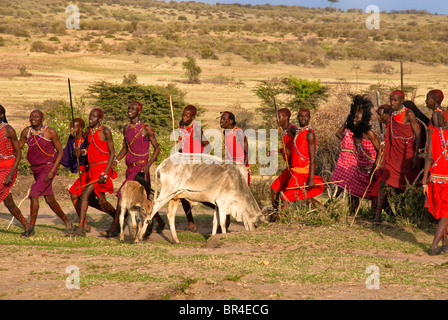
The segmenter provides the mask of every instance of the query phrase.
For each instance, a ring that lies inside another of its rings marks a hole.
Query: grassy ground
[[[420,230],[387,223],[381,226],[373,226],[360,218],[351,228],[344,222],[313,226],[294,222],[266,224],[251,232],[244,231],[243,227],[233,220],[229,234],[215,238],[210,237],[212,214],[202,209],[195,215],[200,233],[181,232],[187,221],[182,213],[176,218],[180,245],[170,244],[171,235],[167,229],[161,234],[153,233],[146,242],[136,245],[98,237],[96,231],[106,229],[110,222],[110,218],[98,213],[89,214],[93,231],[85,238],[70,238],[63,235],[63,226],[43,220],[36,230],[36,235],[28,240],[19,238],[20,228],[14,225],[9,232],[5,231],[9,219],[0,221],[0,254],[2,262],[0,291],[3,299],[196,299],[267,299],[447,299],[446,256],[429,257],[426,252],[432,239],[434,229]],[[64,284],[67,278],[66,267],[76,265],[80,271],[80,289],[68,290]],[[379,268],[379,289],[367,289],[366,284],[369,274],[365,270],[373,264]]]

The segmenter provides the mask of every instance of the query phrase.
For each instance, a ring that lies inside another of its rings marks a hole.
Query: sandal
[[[27,230],[22,233],[21,234],[21,238],[27,238],[31,236],[35,235],[35,233],[34,228],[31,228]]]
[[[109,238],[113,237],[117,237],[119,236],[119,232],[118,231],[110,230],[106,230],[108,231],[103,231],[99,232],[99,235],[102,237]]]
[[[430,248],[428,251],[428,255],[432,256],[439,255],[441,254],[441,250],[442,249],[438,248],[435,250],[434,250]]]

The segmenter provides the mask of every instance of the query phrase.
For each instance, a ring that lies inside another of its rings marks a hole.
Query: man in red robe
[[[384,140],[385,140],[383,161],[381,171],[381,177],[378,196],[378,201],[374,221],[374,223],[381,223],[381,215],[384,202],[387,196],[385,189],[388,186],[394,188],[399,192],[405,191],[407,183],[413,184],[420,171],[420,164],[418,154],[421,137],[419,126],[414,112],[404,107],[403,104],[405,97],[404,91],[396,90],[390,94],[390,104],[393,110],[389,125],[388,124]]]
[[[15,204],[11,192],[10,192],[17,177],[17,169],[21,159],[21,151],[19,147],[17,136],[15,130],[8,123],[6,117],[6,112],[3,106],[0,105],[0,202],[4,201],[4,204],[12,215],[22,224],[24,231],[21,235],[23,237],[28,237],[30,226],[22,214],[19,208]]]
[[[149,171],[151,166],[156,160],[160,152],[160,147],[157,141],[153,128],[147,123],[141,122],[140,117],[143,110],[143,105],[137,101],[132,101],[128,107],[128,117],[130,121],[128,125],[123,128],[123,144],[122,148],[114,161],[113,168],[124,158],[126,163],[127,168],[125,176],[127,177],[117,192],[118,199],[116,213],[115,217],[111,226],[105,233],[99,234],[106,237],[114,237],[119,235],[119,217],[121,209],[121,190],[127,181],[138,181],[144,186],[149,200],[151,189],[150,173]],[[158,223],[157,232],[161,233],[166,224],[157,212],[154,217]],[[152,232],[152,224],[147,229],[147,234]],[[153,152],[150,158],[150,147],[153,146]]]
[[[200,124],[194,121],[197,113],[197,108],[192,105],[187,105],[183,110],[180,123],[179,134],[179,143],[180,145],[179,152],[184,153],[203,153],[205,148],[209,146],[209,142],[204,135]],[[191,209],[191,205],[189,201],[185,199],[181,199],[182,206],[187,217],[188,225],[186,230],[194,232],[197,232],[197,227],[194,221]]]
[[[448,220],[448,141],[448,111],[441,112],[442,121],[438,123],[442,126],[433,129],[429,139],[428,150],[424,168],[424,173],[422,181],[423,185],[423,191],[427,200],[425,204],[429,211],[439,222],[437,229],[434,236],[433,242],[429,250],[429,255],[437,255],[448,251],[448,240],[447,236]],[[437,246],[442,239],[442,248]]]
[[[248,184],[250,188],[249,152],[249,150],[247,138],[244,134],[243,130],[237,127],[236,124],[235,115],[231,112],[226,111],[222,113],[220,120],[220,126],[224,129],[225,149],[225,156],[226,162],[230,161],[234,163],[240,163],[245,165],[247,169],[248,177]]]
[[[325,210],[325,208],[315,197],[322,193],[324,189],[324,180],[319,176],[315,175],[315,160],[317,143],[314,130],[310,126],[310,110],[303,108],[299,112],[298,116],[299,126],[292,145],[291,164],[290,168],[291,172],[287,185],[284,189],[282,199],[286,202],[282,207],[284,210],[288,205],[288,203],[305,199],[312,204]]]
[[[87,137],[87,149],[83,149],[75,148],[75,156],[80,156],[87,155],[89,166],[87,178],[88,183],[82,191],[80,203],[80,222],[78,227],[74,234],[76,236],[85,236],[85,225],[87,221],[86,216],[89,203],[89,199],[92,193],[98,198],[98,204],[102,209],[102,211],[106,212],[113,217],[115,216],[115,208],[106,200],[105,193],[114,193],[112,178],[116,178],[116,173],[111,169],[115,154],[113,141],[111,131],[101,123],[104,117],[104,113],[99,109],[94,109],[90,112],[89,119],[89,126],[86,131]]]
[[[44,116],[40,110],[33,110],[29,116],[30,125],[22,130],[19,141],[19,148],[22,149],[26,142],[28,144],[27,159],[30,165],[35,180],[30,189],[29,197],[30,199],[30,228],[27,232],[27,236],[35,235],[34,229],[39,209],[39,198],[43,196],[46,202],[52,210],[66,225],[65,234],[71,234],[72,230],[72,224],[67,217],[56,200],[54,194],[52,187],[52,183],[57,173],[59,165],[63,156],[63,150],[57,132],[53,129],[43,124]]]
[[[282,148],[279,148],[278,152],[282,154],[284,160],[288,163],[288,167],[292,166],[291,165],[291,156],[294,142],[294,138],[298,130],[297,126],[291,123],[290,122],[291,111],[286,108],[282,108],[277,111],[278,117],[278,124],[282,131],[283,142],[282,143]],[[271,202],[274,208],[278,208],[279,198],[279,192],[284,191],[288,183],[290,177],[290,173],[287,167],[280,175],[271,185]],[[272,151],[267,153],[269,157]],[[286,146],[283,149],[283,143]]]

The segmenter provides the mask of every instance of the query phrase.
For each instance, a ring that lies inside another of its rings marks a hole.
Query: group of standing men
[[[35,234],[35,226],[39,208],[39,198],[43,197],[52,210],[62,219],[66,226],[65,231],[66,235],[85,236],[91,229],[87,222],[87,209],[91,206],[112,216],[113,221],[108,230],[100,235],[107,237],[118,237],[121,199],[121,189],[127,181],[135,180],[143,184],[149,199],[151,190],[149,169],[161,152],[153,128],[139,119],[144,107],[141,103],[134,101],[128,105],[128,117],[130,121],[123,129],[123,145],[116,158],[111,131],[102,124],[104,112],[96,107],[89,113],[89,124],[86,129],[84,121],[80,118],[73,119],[67,144],[63,150],[56,131],[43,123],[45,115],[39,110],[32,111],[29,118],[30,123],[17,139],[15,131],[7,122],[5,109],[0,105],[0,202],[4,201],[5,205],[13,216],[23,225],[24,231],[21,236],[26,238]],[[242,130],[236,126],[235,115],[226,111],[221,113],[220,125],[224,129],[226,160],[244,164],[249,176],[249,152],[247,139]],[[194,121],[197,111],[195,106],[189,105],[184,108],[179,125],[179,152],[188,153],[205,153],[210,147],[199,123]],[[21,151],[26,142],[28,146],[27,157],[35,180],[29,190],[30,206],[30,222],[26,220],[14,202],[11,191],[17,175],[17,169],[21,159]],[[79,224],[75,229],[54,197],[52,184],[60,164],[74,173],[78,173],[78,178],[69,190],[74,207],[79,217]],[[106,200],[106,194],[114,193],[113,179],[117,178],[116,166],[125,157],[126,167],[125,180],[117,192],[118,199],[116,208]],[[182,205],[188,220],[188,230],[197,231],[191,210],[191,204],[182,198]],[[158,222],[157,231],[161,232],[166,224],[157,212],[154,219]]]
[[[339,187],[338,194],[345,189],[350,196],[351,200],[350,212],[359,205],[359,199],[369,199],[373,202],[371,207],[374,214],[374,223],[380,224],[383,210],[390,210],[388,198],[391,189],[398,194],[402,193],[410,186],[422,186],[426,201],[425,205],[434,217],[440,221],[428,254],[432,255],[448,252],[447,228],[448,224],[448,153],[447,145],[448,111],[444,111],[441,106],[444,96],[441,90],[436,89],[428,92],[426,98],[426,105],[432,111],[431,118],[426,117],[416,106],[412,101],[406,101],[404,92],[398,89],[390,94],[390,104],[381,105],[376,111],[381,126],[386,125],[385,133],[382,142],[377,138],[370,125],[372,104],[366,96],[354,95],[350,113],[346,121],[335,135],[342,140],[340,154],[331,180]],[[443,243],[442,248],[437,247],[441,239]],[[423,169],[423,178],[420,180]]]
[[[82,118],[73,119],[71,133],[64,150],[55,130],[43,124],[44,116],[38,109],[30,113],[30,125],[23,130],[18,139],[14,130],[7,122],[5,109],[0,105],[0,198],[12,214],[24,227],[23,238],[33,235],[39,207],[38,198],[43,197],[52,210],[65,222],[67,235],[83,236],[90,231],[86,217],[89,205],[113,216],[113,222],[103,236],[109,237],[118,236],[118,217],[120,210],[120,191],[126,181],[137,180],[144,186],[149,198],[151,192],[149,169],[161,152],[153,128],[139,119],[144,107],[136,101],[128,105],[128,117],[130,121],[123,129],[123,145],[116,158],[111,131],[101,123],[105,114],[98,108],[91,110],[87,129]],[[441,108],[443,93],[439,90],[432,90],[427,94],[426,105],[433,111],[430,119],[423,115],[412,101],[405,101],[404,91],[396,90],[390,94],[390,104],[381,105],[376,111],[381,128],[386,125],[384,137],[379,141],[371,126],[373,103],[364,95],[354,95],[348,118],[335,134],[341,140],[341,150],[331,181],[338,187],[337,196],[345,189],[350,196],[350,212],[359,205],[359,199],[371,199],[375,223],[381,223],[382,210],[388,210],[387,190],[393,189],[397,192],[403,192],[409,184],[422,183],[429,212],[440,221],[429,254],[437,254],[448,251],[448,141],[448,112]],[[275,209],[284,210],[291,202],[303,200],[321,208],[326,208],[316,198],[324,189],[325,181],[315,173],[316,169],[315,163],[317,143],[315,132],[310,125],[311,112],[304,108],[299,111],[297,119],[300,126],[290,123],[291,111],[285,107],[277,111],[278,124],[282,140],[282,148],[268,153],[281,153],[288,168],[271,184],[271,201]],[[248,143],[242,129],[237,127],[234,113],[223,111],[220,118],[220,125],[224,130],[226,160],[243,164],[247,167],[248,181],[250,187],[249,154]],[[211,147],[199,123],[194,121],[197,110],[192,104],[184,108],[179,125],[179,153],[207,153]],[[26,142],[28,146],[27,158],[35,179],[30,189],[30,222],[25,219],[15,204],[10,191],[17,176],[17,168],[21,159],[21,151]],[[79,224],[75,230],[56,200],[52,188],[52,182],[61,164],[74,172],[79,172],[79,177],[70,189],[71,198],[79,218]],[[115,209],[106,199],[105,193],[114,193],[113,180],[116,176],[115,167],[124,157],[126,162],[126,178],[117,193],[118,201]],[[182,198],[182,205],[188,221],[187,229],[197,231],[189,202]],[[166,222],[156,213],[157,231],[162,231]],[[423,180],[416,181],[423,166]],[[442,249],[437,248],[441,239],[443,243]]]

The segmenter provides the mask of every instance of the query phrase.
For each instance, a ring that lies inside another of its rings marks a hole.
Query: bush
[[[53,54],[57,51],[57,48],[58,47],[47,44],[42,41],[39,40],[32,43],[30,50],[32,52],[42,52],[46,53]]]
[[[197,64],[195,58],[191,56],[187,56],[187,60],[182,63],[183,70],[184,68],[185,70],[185,77],[188,78],[188,82],[191,83],[200,83],[199,76],[202,71],[201,69]]]
[[[144,107],[141,117],[142,121],[149,122],[156,132],[172,133],[172,120],[170,106],[170,95],[172,99],[175,119],[179,119],[181,112],[186,104],[184,100],[185,93],[172,85],[163,86],[149,85],[142,85],[137,83],[125,84],[114,84],[103,81],[97,81],[88,87],[88,91],[95,100],[95,105],[102,109],[105,114],[105,119],[109,120],[116,129],[120,129],[128,122],[127,113],[127,109],[130,102],[135,101],[139,101]]]

